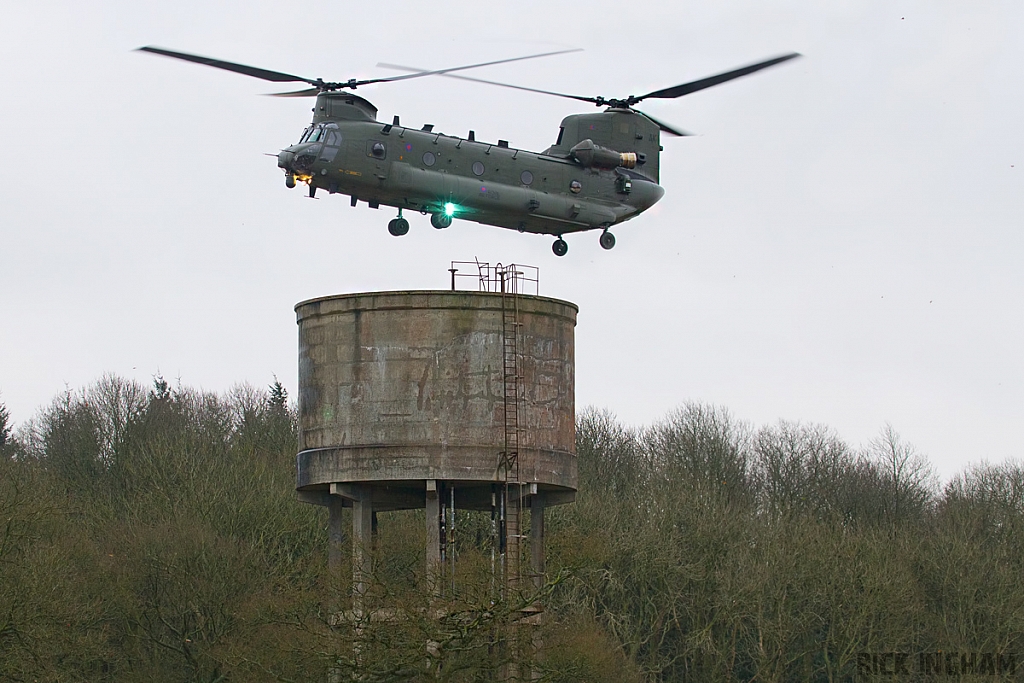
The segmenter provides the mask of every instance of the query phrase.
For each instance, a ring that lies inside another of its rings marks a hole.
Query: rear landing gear
[[[568,246],[566,242],[560,237],[552,244],[552,250],[555,255],[560,257],[565,255],[568,251]]]
[[[615,246],[616,242],[614,235],[606,230],[599,236],[599,243],[602,248],[606,250],[610,250]]]
[[[402,217],[402,210],[399,208],[399,216],[388,223],[388,229],[390,234],[397,237],[407,234],[409,230],[409,224],[407,220]]]
[[[403,218],[398,218],[391,220],[388,224],[388,229],[391,235],[398,237],[407,234],[409,230],[409,224],[407,220]]]
[[[430,222],[432,226],[437,229],[443,229],[449,227],[452,223],[452,216],[442,212],[431,214]]]

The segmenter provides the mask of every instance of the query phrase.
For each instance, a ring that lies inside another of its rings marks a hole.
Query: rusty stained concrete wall
[[[495,481],[498,458],[504,442],[504,413],[502,367],[502,315],[500,294],[458,291],[365,293],[322,298],[298,304],[300,448],[298,463],[298,489],[315,490],[336,482],[391,482],[400,487],[431,479],[479,483]],[[521,405],[520,480],[550,491],[576,489],[574,378],[574,330],[577,308],[569,302],[540,297],[518,296],[524,397]]]

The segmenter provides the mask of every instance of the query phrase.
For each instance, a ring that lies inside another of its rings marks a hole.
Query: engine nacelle
[[[622,153],[597,145],[590,139],[585,139],[578,143],[569,150],[572,157],[586,167],[609,168],[623,167],[629,169],[635,168],[637,160],[637,153],[630,152]]]

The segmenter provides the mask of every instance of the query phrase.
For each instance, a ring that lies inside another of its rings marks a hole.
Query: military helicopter
[[[564,234],[600,229],[599,244],[605,249],[614,248],[615,238],[608,228],[637,216],[660,200],[665,191],[659,183],[660,133],[681,137],[688,134],[633,108],[644,99],[673,99],[738,78],[800,56],[794,52],[695,81],[635,96],[613,98],[580,96],[473,78],[453,72],[576,51],[566,50],[437,70],[426,70],[394,65],[378,65],[411,72],[387,78],[328,82],[146,45],[139,50],[235,72],[273,82],[302,82],[312,87],[273,95],[288,97],[316,97],[312,121],[297,142],[276,155],[288,188],[305,183],[312,198],[318,189],[350,196],[352,207],[362,200],[375,210],[382,205],[396,208],[399,215],[387,224],[391,235],[402,236],[410,231],[403,209],[428,214],[433,228],[448,228],[455,218],[532,233],[556,236],[551,250],[559,257],[569,252]],[[390,124],[377,121],[377,109],[369,101],[351,92],[360,86],[427,76],[444,76],[588,102],[606,109],[596,114],[572,114],[562,119],[555,143],[542,152],[515,149],[502,139],[494,143],[476,140],[473,130],[464,138],[435,132],[429,123],[418,129],[402,126],[397,115]]]

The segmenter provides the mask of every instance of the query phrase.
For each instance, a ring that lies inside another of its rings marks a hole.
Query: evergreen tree
[[[152,399],[160,401],[169,399],[171,394],[169,384],[159,372],[154,376],[153,389],[151,393]]]
[[[4,403],[0,402],[0,456],[8,456],[14,447],[12,432],[12,427],[10,423],[10,414]]]
[[[274,381],[269,387],[269,392],[268,403],[272,412],[279,413],[283,413],[287,411],[288,403],[288,395],[287,391],[275,375]]]

